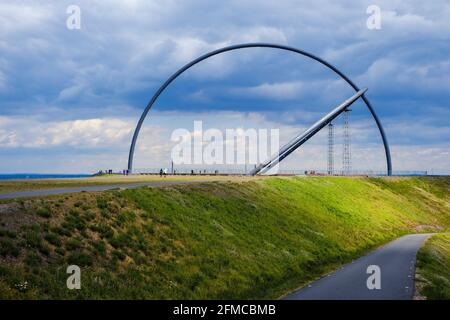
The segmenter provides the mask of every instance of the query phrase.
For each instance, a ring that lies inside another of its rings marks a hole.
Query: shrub
[[[94,231],[99,233],[102,238],[110,239],[114,236],[114,232],[112,228],[109,226],[105,224],[97,224],[99,225],[94,225],[90,228]]]
[[[12,239],[17,237],[17,235],[15,231],[4,229],[0,229],[0,237],[5,237],[12,238]]]
[[[126,255],[120,251],[118,250],[113,250],[111,253],[112,257],[116,259],[123,260],[125,259]]]
[[[50,251],[50,247],[47,244],[43,243],[42,242],[39,248],[39,250],[42,254],[47,255],[49,255],[51,250]]]
[[[25,263],[29,266],[32,267],[36,267],[40,265],[42,261],[41,257],[36,253],[35,252],[32,252],[28,253],[25,259]]]
[[[0,256],[11,256],[15,257],[19,256],[20,252],[20,250],[12,240],[8,239],[0,239]]]
[[[39,233],[40,232],[35,230],[35,229],[31,229],[27,231],[25,235],[25,242],[27,246],[34,248],[40,248],[42,244],[42,239]]]
[[[127,246],[129,240],[125,234],[121,234],[119,235],[114,237],[110,239],[109,243],[115,248],[121,248]]]
[[[99,240],[97,241],[92,241],[91,243],[92,247],[94,250],[94,252],[102,256],[106,253],[106,248],[105,244],[103,240]]]
[[[59,236],[55,233],[47,233],[43,238],[51,244],[56,246],[60,246],[61,244],[61,240]]]
[[[88,221],[90,221],[94,220],[96,216],[95,212],[91,211],[87,211],[84,215],[84,219]]]
[[[155,228],[153,224],[149,222],[150,223],[143,224],[143,228],[148,234],[153,235],[155,232]]]
[[[71,234],[71,233],[68,229],[61,227],[52,227],[54,228],[50,228],[50,230],[57,234],[61,236],[70,236]]]
[[[115,215],[119,214],[120,210],[120,208],[117,204],[113,203],[109,203],[107,208],[108,212]]]
[[[91,266],[93,263],[93,259],[90,255],[85,252],[75,252],[71,254],[70,254],[67,260],[69,263],[70,264],[74,264],[81,267],[84,266]]]
[[[72,251],[78,249],[82,247],[81,241],[80,241],[77,239],[75,239],[71,238],[66,241],[65,246],[68,251]]]
[[[47,207],[43,207],[39,208],[36,212],[36,214],[44,218],[50,218],[51,216],[51,210]]]
[[[61,256],[64,256],[66,251],[65,250],[63,247],[57,247],[55,250],[56,253]]]
[[[135,221],[136,217],[136,215],[134,212],[130,211],[126,211],[121,213],[116,216],[115,221],[118,226],[121,226],[128,222],[132,222]]]
[[[106,199],[102,197],[99,197],[96,199],[97,203],[97,207],[100,209],[106,209],[108,205],[108,203]]]
[[[75,210],[73,208],[65,218],[65,220],[62,225],[65,228],[73,232],[76,228],[80,231],[81,231],[85,230],[86,226],[85,222],[81,216],[78,210]]]

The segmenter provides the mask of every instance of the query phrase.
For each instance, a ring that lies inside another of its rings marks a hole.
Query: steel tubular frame
[[[129,151],[128,166],[128,172],[132,174],[133,165],[133,161],[135,146],[141,127],[148,113],[160,95],[175,79],[187,70],[198,63],[211,57],[225,52],[248,48],[271,48],[294,52],[312,59],[320,63],[333,71],[349,84],[356,92],[360,90],[351,80],[335,67],[326,61],[308,52],[292,47],[278,44],[264,43],[244,43],[246,44],[241,44],[224,47],[207,53],[188,63],[181,68],[168,78],[155,93],[144,110],[138,122],[133,135]],[[375,111],[367,98],[363,94],[362,98],[375,121],[381,135],[385,151],[387,170],[388,175],[392,175],[392,165],[389,145],[382,125]]]

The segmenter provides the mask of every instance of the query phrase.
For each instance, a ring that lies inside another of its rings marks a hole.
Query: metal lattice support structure
[[[327,169],[328,175],[333,175],[334,173],[334,125],[331,123],[329,123],[328,128],[328,152],[327,165]]]
[[[349,121],[349,117],[351,110],[347,108],[344,112],[343,139],[343,148],[342,163],[342,167],[343,175],[349,175],[351,172],[351,141],[350,132]]]

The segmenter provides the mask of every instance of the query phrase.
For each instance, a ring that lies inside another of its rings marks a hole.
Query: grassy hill
[[[276,298],[394,238],[407,233],[450,230],[450,178],[366,178],[320,177],[273,178],[234,182],[212,182],[156,188],[145,188],[65,195],[0,204],[0,298],[128,298],[171,299]],[[82,289],[70,291],[66,287],[66,267],[71,264],[80,265],[82,272]]]
[[[0,180],[0,194],[4,193],[35,190],[80,187],[88,187],[106,185],[124,185],[132,183],[148,183],[160,181],[168,181],[181,182],[186,180],[203,182],[210,181],[228,181],[233,180],[244,181],[249,179],[248,177],[244,177],[212,175],[170,175],[162,178],[158,175],[131,175],[127,176],[121,175],[102,175],[85,178],[48,179],[31,179],[9,180]]]
[[[417,265],[416,278],[418,279],[417,284],[417,290],[419,295],[428,299],[435,299],[450,300],[450,234],[439,234],[430,238],[420,250],[417,257]]]

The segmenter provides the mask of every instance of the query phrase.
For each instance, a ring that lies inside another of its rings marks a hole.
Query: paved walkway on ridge
[[[414,290],[415,264],[417,251],[430,234],[414,234],[404,236],[393,241],[373,252],[316,281],[305,287],[285,296],[283,299],[292,300],[370,300],[374,299],[405,300],[413,298]],[[366,283],[368,278],[371,274],[366,273],[367,267],[371,265],[376,265],[380,267],[381,273],[381,290],[375,289],[369,290]]]
[[[115,189],[124,189],[135,188],[145,186],[154,187],[158,187],[167,185],[191,183],[206,182],[201,180],[194,180],[190,181],[184,180],[182,181],[157,181],[151,182],[129,183],[120,184],[100,185],[80,187],[69,187],[49,189],[43,189],[28,191],[22,191],[12,192],[0,194],[0,200],[30,197],[47,196],[52,195],[56,195],[68,193],[74,193],[86,191],[103,191]]]

